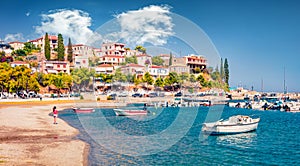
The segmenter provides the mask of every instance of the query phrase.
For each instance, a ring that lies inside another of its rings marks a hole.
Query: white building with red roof
[[[165,68],[161,66],[152,65],[148,67],[148,70],[149,74],[155,78],[161,77],[163,78],[169,75],[169,69],[167,68]]]
[[[42,70],[40,71],[46,74],[57,74],[61,72],[63,73],[70,74],[70,65],[68,61],[43,61],[41,65],[42,65],[40,69]]]
[[[45,40],[45,35],[41,37],[33,40],[27,41],[33,44],[34,45],[36,46],[34,47],[41,48],[41,52],[44,52]],[[57,48],[58,38],[57,36],[49,35],[48,34],[48,38],[50,43],[50,47],[51,51],[54,51],[55,48]]]
[[[114,66],[113,66],[109,64],[102,64],[100,65],[99,65],[96,67],[95,68],[96,73],[98,74],[102,73],[107,74],[113,74],[115,69]]]
[[[11,42],[7,43],[13,48],[15,49],[13,50],[23,49],[24,47],[24,43],[22,42],[16,41]]]
[[[101,57],[99,61],[100,64],[109,64],[115,66],[119,66],[123,63],[125,63],[125,58],[124,56],[110,55],[105,55]]]
[[[115,56],[124,56],[125,54],[125,44],[121,43],[116,43],[112,42],[110,43],[103,43],[101,47],[102,56],[112,55]]]
[[[203,70],[205,69],[207,65],[207,61],[204,56],[191,54],[192,55],[184,56],[186,65],[189,67],[191,73],[195,73],[195,69],[198,68],[202,71]]]

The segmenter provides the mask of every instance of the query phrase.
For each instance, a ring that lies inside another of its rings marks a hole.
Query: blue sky
[[[58,9],[75,10],[79,10],[88,13],[91,23],[88,30],[94,31],[103,24],[110,20],[114,19],[116,15],[126,12],[143,8],[152,5],[168,5],[170,12],[183,16],[198,25],[206,34],[215,46],[221,57],[228,58],[230,69],[230,86],[242,85],[248,88],[254,87],[255,90],[261,90],[261,80],[263,79],[265,91],[283,91],[283,76],[284,66],[286,69],[286,84],[289,91],[300,91],[299,83],[300,81],[299,71],[300,67],[299,63],[300,45],[300,2],[296,1],[283,1],[269,0],[261,1],[257,0],[247,1],[243,0],[215,1],[201,1],[193,0],[189,1],[177,0],[166,1],[158,0],[154,1],[138,0],[122,1],[124,0],[106,1],[90,1],[76,0],[70,1],[52,0],[38,1],[28,0],[24,1],[20,0],[3,0],[1,3],[1,11],[0,38],[3,39],[9,34],[22,34],[18,37],[25,41],[39,36],[36,27],[41,27],[42,15],[48,15],[50,10],[55,11]]]

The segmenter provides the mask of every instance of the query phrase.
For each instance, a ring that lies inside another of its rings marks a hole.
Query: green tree
[[[189,74],[187,73],[183,73],[179,75],[180,81],[181,79],[184,83],[184,81],[189,79]]]
[[[57,92],[58,96],[60,96],[61,90],[62,88],[66,88],[66,85],[63,78],[63,73],[58,73],[57,75],[53,75],[52,84],[57,88]]]
[[[159,66],[163,66],[164,61],[161,57],[157,56],[153,56],[155,57],[152,57],[152,64],[155,65]]]
[[[154,85],[158,87],[163,87],[164,86],[164,82],[162,78],[160,77],[156,79]]]
[[[196,82],[196,78],[194,74],[191,74],[189,78],[189,81],[192,82]]]
[[[219,81],[221,81],[221,77],[219,72],[218,65],[215,70],[215,71],[212,72],[211,77],[213,80],[221,82]]]
[[[224,80],[227,85],[229,85],[229,67],[228,63],[227,58],[225,58],[224,65]]]
[[[14,50],[11,54],[11,55],[18,56],[26,56],[27,54],[25,50],[21,49],[16,49],[18,50]]]
[[[146,72],[143,77],[143,82],[147,83],[147,85],[152,85],[154,81],[153,77],[151,76],[149,72]]]
[[[200,84],[202,87],[207,87],[207,82],[201,73],[197,78],[197,82],[198,80]]]
[[[73,61],[73,52],[71,40],[69,37],[68,47],[67,54],[68,54],[67,57],[68,60],[71,64]]]
[[[172,64],[173,58],[172,53],[170,53],[169,62],[169,66],[173,65]]]
[[[95,70],[90,70],[87,68],[77,68],[73,70],[71,74],[74,86],[76,86],[76,88],[80,90],[81,89],[85,89],[90,84],[91,80],[91,78],[95,76]]]
[[[31,75],[28,82],[28,89],[29,91],[33,91],[37,93],[40,91],[40,87],[39,82],[38,83],[36,76],[38,75],[36,74],[32,75]]]
[[[0,83],[1,93],[2,95],[4,91],[8,91],[9,86],[9,82],[11,79],[11,78],[13,71],[11,66],[6,62],[2,63],[0,63]]]
[[[135,50],[139,50],[137,51],[144,53],[145,55],[146,51],[146,48],[142,47],[144,46],[139,45],[135,47]]]
[[[46,33],[45,36],[45,41],[44,50],[45,58],[48,60],[50,60],[51,56],[50,43],[48,36],[48,33]]]
[[[135,86],[137,86],[141,81],[137,76],[135,73],[133,77],[134,77],[133,83],[134,81]]]
[[[65,50],[63,40],[62,34],[58,34],[58,39],[57,54],[58,52],[57,57],[57,59],[60,61],[64,61],[65,57]]]
[[[115,74],[113,76],[113,80],[115,81],[122,82],[126,82],[127,80],[126,75],[122,74],[122,72],[120,68],[118,68],[117,70],[116,68]]]
[[[222,81],[224,78],[224,69],[223,60],[221,57],[220,71],[220,77]]]
[[[126,64],[131,63],[137,64],[138,62],[137,63],[137,59],[136,55],[134,55],[130,57],[125,57],[125,62]]]

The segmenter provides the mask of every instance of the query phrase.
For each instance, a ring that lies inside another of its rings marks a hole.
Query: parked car
[[[175,94],[175,97],[181,97],[182,96],[182,92],[179,92]]]
[[[136,93],[132,94],[132,97],[142,97],[143,95],[139,93]]]
[[[116,98],[117,94],[113,93],[114,94],[111,94],[107,96],[107,100],[116,100]]]
[[[165,97],[165,93],[163,92],[159,92],[158,96],[161,97]]]
[[[27,98],[27,94],[26,94],[22,92],[17,92],[17,96],[23,99]]]
[[[124,92],[122,92],[118,94],[118,97],[127,97],[128,95],[128,93]]]
[[[29,92],[28,95],[29,98],[36,98],[37,96],[38,95],[34,92]]]
[[[156,92],[152,92],[151,94],[150,92],[148,96],[151,98],[156,97],[158,97],[158,94]]]

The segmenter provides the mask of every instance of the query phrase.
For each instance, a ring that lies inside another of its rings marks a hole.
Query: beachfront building
[[[189,75],[190,71],[190,70],[188,66],[184,65],[172,65],[170,66],[169,67],[169,72],[175,72],[179,74],[188,73]]]
[[[23,66],[27,66],[25,67],[30,68],[30,64],[23,61],[13,61],[15,62],[11,62],[10,65],[12,67]]]
[[[43,61],[41,64],[41,68],[40,68],[42,73],[49,74],[57,74],[61,72],[63,73],[70,74],[70,65],[68,61]]]
[[[110,55],[106,55],[102,56],[99,60],[99,64],[109,64],[115,66],[119,66],[123,63],[125,63],[125,58],[124,56]]]
[[[24,43],[23,42],[15,41],[14,42],[10,42],[8,43],[14,50],[23,49],[24,47]]]
[[[136,55],[137,59],[137,64],[144,66],[151,65],[152,63],[152,57],[150,55],[146,54],[139,54],[141,55]]]
[[[161,66],[152,65],[148,67],[148,71],[151,76],[156,79],[156,78],[160,77],[163,78],[169,75],[169,69],[167,68],[165,68]]]
[[[33,44],[36,48],[40,48],[42,53],[44,53],[45,39],[45,35],[41,37],[33,40],[27,41]],[[58,38],[57,36],[49,35],[48,34],[48,38],[50,43],[50,48],[51,52],[54,52],[54,49],[57,48]]]
[[[100,64],[102,65],[97,65],[99,66],[95,67],[95,72],[98,74],[102,73],[107,74],[113,74],[114,72],[114,66],[113,66],[109,64]]]
[[[103,43],[101,47],[102,56],[112,55],[113,56],[124,56],[125,54],[125,44],[121,43],[116,43],[112,42],[114,43]]]

